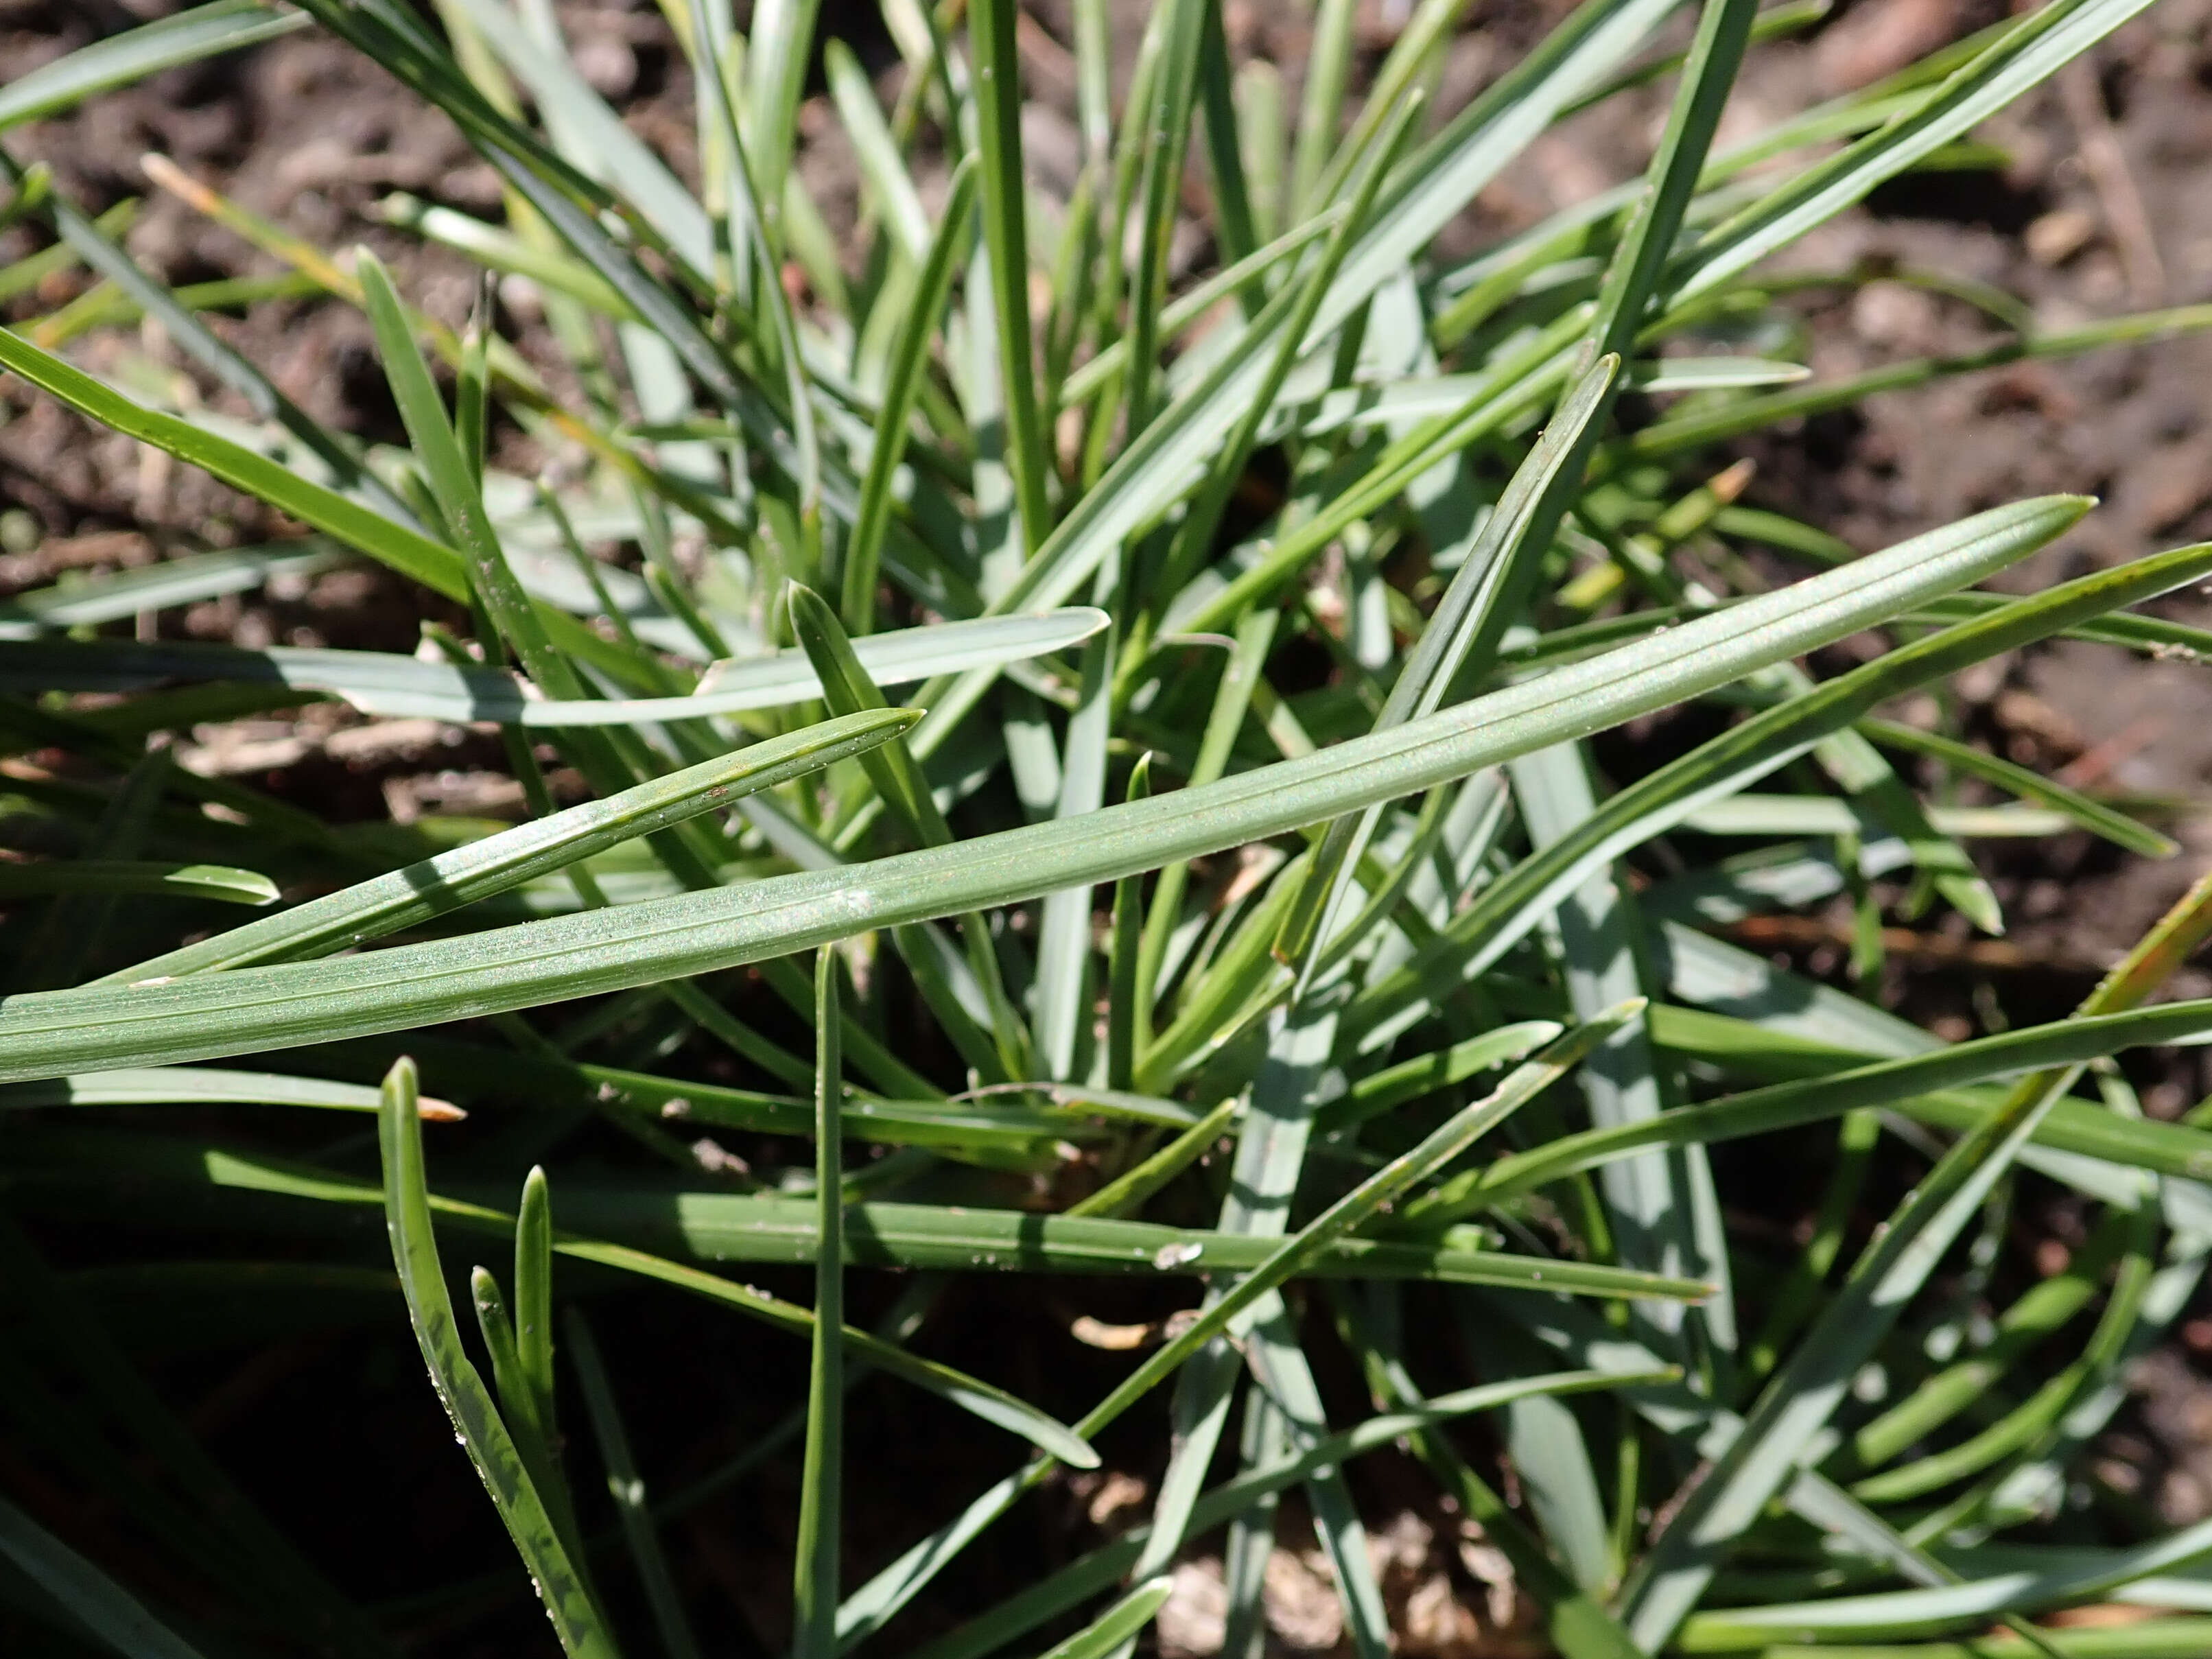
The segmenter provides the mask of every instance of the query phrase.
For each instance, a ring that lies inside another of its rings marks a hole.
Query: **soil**
[[[1921,173],[1892,185],[1792,252],[1797,270],[1950,272],[2014,293],[2045,331],[2151,307],[2212,300],[2212,0],[2163,0],[2082,64],[1985,125],[2000,169]],[[1747,495],[1869,549],[2020,495],[2079,489],[2106,499],[2078,531],[2004,580],[2021,590],[2212,532],[2212,334],[2004,368],[1875,398],[1742,445],[1759,469]],[[496,180],[453,129],[345,47],[311,32],[160,77],[9,137],[17,163],[42,159],[87,210],[141,198],[126,246],[172,283],[274,270],[274,264],[145,179],[138,159],[149,149],[320,246],[374,246],[416,304],[459,323],[472,296],[466,266],[384,226],[374,210],[392,191],[495,215]],[[2165,863],[2113,856],[2085,837],[1978,850],[2014,923],[2004,941],[1976,943],[1935,922],[1892,941],[1884,1000],[1954,1036],[1999,1006],[2021,1020],[2062,1013],[2212,856],[2212,687],[2201,667],[2059,643],[1966,676],[1954,693],[1968,730],[2008,757],[2153,804],[2185,851]],[[220,1453],[320,1559],[392,1566],[371,1522],[406,1512],[436,1578],[498,1568],[506,1548],[407,1352],[337,1337],[252,1359],[186,1353],[161,1374]],[[0,592],[46,583],[59,572],[264,538],[280,526],[207,478],[154,460],[11,384],[0,390]],[[1357,1474],[1407,1653],[1510,1652],[1523,1620],[1497,1561],[1387,1457]],[[1759,49],[1729,111],[1727,137],[1879,77],[2002,15],[1990,0],[1856,0],[1800,41]],[[691,1333],[696,1374],[658,1394],[638,1432],[641,1462],[679,1483],[762,1431],[804,1388],[803,1357],[709,1321]],[[1072,1319],[1139,1322],[1163,1312],[1116,1288],[1041,1286],[1007,1300],[994,1285],[988,1311],[956,1288],[929,1349],[1072,1415],[1102,1393],[1121,1361],[1094,1353],[1054,1376],[1005,1376],[1005,1353],[1060,1352]],[[318,419],[375,441],[400,436],[362,318],[346,306],[293,299],[259,305],[218,329]],[[1113,1455],[1161,1439],[1161,1423],[1137,1418],[1109,1446],[1109,1472],[1065,1483],[1028,1526],[952,1574],[900,1628],[909,1643],[944,1630],[1145,1508],[1151,1466]],[[1006,1460],[1006,1447],[886,1389],[871,1397],[855,1457],[876,1463],[905,1498],[852,1516],[859,1571],[880,1565]],[[495,807],[497,750],[331,745],[337,718],[311,730],[271,786],[349,817]],[[1822,379],[1990,344],[1999,331],[1971,306],[1898,279],[1798,296],[1805,358]],[[1664,90],[1647,90],[1547,134],[1444,240],[1469,249],[1612,183],[1639,166],[1664,112]],[[2211,1323],[2199,1320],[2136,1377],[2139,1407],[2112,1446],[2170,1521],[2212,1511]],[[652,0],[562,0],[557,9],[590,79],[682,171],[693,164],[689,81]],[[772,1459],[745,1505],[709,1504],[678,1530],[685,1577],[720,1588],[740,1646],[780,1646],[793,1465]],[[380,574],[348,568],[270,596],[197,606],[178,626],[201,637],[410,649],[420,599]],[[1077,152],[1066,0],[1042,0],[1024,24],[1025,144],[1039,179],[1064,190]],[[0,0],[0,81],[165,8],[150,0]],[[1475,0],[1437,100],[1450,110],[1513,61],[1565,9],[1555,0]],[[331,1516],[256,1428],[271,1415],[343,1456],[324,1418],[334,1401],[353,1426],[362,1515]],[[1274,1644],[1316,1652],[1341,1644],[1310,1552],[1287,1551],[1270,1577]],[[1224,18],[1234,53],[1268,59],[1294,83],[1308,44],[1304,7],[1231,0]],[[851,222],[858,182],[823,99],[807,107],[801,167],[834,227]],[[543,1628],[510,1587],[492,1624],[421,1626],[425,1652],[538,1651]],[[1170,1651],[1204,1651],[1218,1576],[1188,1563],[1162,1639]],[[2174,1115],[2212,1085],[2191,1052],[2142,1068],[2146,1106]],[[823,15],[888,82],[896,61],[867,5],[829,3]],[[1819,922],[1757,941],[1833,976],[1845,951]],[[1402,0],[1362,0],[1363,66],[1370,70],[1408,9]],[[665,1340],[671,1309],[605,1310],[602,1343],[620,1352],[630,1322]],[[144,330],[92,343],[183,374],[173,347]],[[82,288],[73,276],[15,305],[11,318],[48,313]],[[2212,598],[2190,592],[2160,603],[2164,614],[2212,624]],[[1186,267],[1210,254],[1195,211],[1176,245]],[[422,1589],[422,1574],[346,1587],[371,1599]],[[502,326],[531,350],[536,319],[510,296]],[[1117,41],[1134,43],[1144,0],[1115,0]],[[526,469],[539,459],[511,432],[500,459]],[[2177,989],[2204,995],[2212,977],[2191,969]],[[1328,1377],[1334,1398],[1358,1399],[1357,1378]]]

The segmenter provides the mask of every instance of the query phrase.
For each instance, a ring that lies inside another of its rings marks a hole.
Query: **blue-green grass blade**
[[[887,742],[919,717],[902,709],[846,715],[644,783],[607,799],[586,804],[480,840],[111,975],[108,981],[123,983],[244,968],[258,963],[310,959],[382,937],[520,885],[631,840],[802,776]]]
[[[100,93],[131,84],[166,70],[280,37],[304,26],[308,20],[300,14],[281,12],[258,0],[214,0],[69,52],[12,80],[0,93],[0,130],[53,115]]]
[[[95,987],[15,997],[0,1009],[0,1081],[234,1054],[526,1006],[781,956],[873,928],[1007,903],[1063,887],[1103,881],[1273,835],[1453,780],[1506,758],[1606,728],[1855,632],[2011,562],[2076,519],[2086,504],[2063,496],[1994,511],[1616,650],[1402,726],[1206,786],[877,861],[862,878],[840,868],[476,933],[465,940],[307,964],[239,969],[216,983],[191,977],[159,987]],[[2195,579],[2212,565],[2209,549],[2143,563],[2154,578],[2136,598]]]

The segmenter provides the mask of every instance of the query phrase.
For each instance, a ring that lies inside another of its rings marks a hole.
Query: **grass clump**
[[[559,362],[424,315],[371,254],[306,245],[155,157],[150,176],[370,321],[407,447],[372,449],[313,421],[204,318],[242,294],[168,290],[35,170],[10,207],[100,279],[88,301],[0,334],[0,364],[47,397],[260,499],[303,533],[17,597],[0,665],[24,856],[0,866],[11,954],[0,1048],[9,1122],[6,1409],[53,1427],[41,1455],[129,1517],[125,1550],[60,1515],[0,1505],[11,1615],[69,1651],[374,1654],[502,1613],[520,1578],[464,1579],[384,1536],[404,1594],[374,1608],[254,1506],[153,1388],[101,1296],[190,1286],[217,1329],[410,1321],[437,1395],[568,1653],[735,1651],[671,1526],[773,1467],[796,1473],[787,1642],[799,1659],[914,1644],[897,1620],[998,1546],[1033,1492],[1108,1462],[1146,1475],[1144,1519],[956,1620],[939,1607],[929,1659],[1121,1654],[1146,1638],[1178,1558],[1225,1529],[1231,1646],[1255,1641],[1279,1494],[1303,1491],[1358,1653],[1393,1640],[1347,1465],[1398,1444],[1505,1557],[1545,1644],[1568,1659],[1685,1651],[2177,1654],[2212,1650],[2212,1622],[2191,1614],[2075,1636],[2033,1621],[2106,1598],[2165,1604],[2212,1530],[2146,1528],[2075,1480],[2125,1363],[2171,1328],[2212,1250],[2203,1130],[2143,1119],[2111,1057],[2212,1036],[2212,1005],[2154,999],[2212,922],[2212,889],[2195,888],[2069,1018],[1949,1043],[1726,942],[1702,924],[1843,896],[1856,906],[1861,981],[1880,960],[1879,876],[1991,932],[2003,918],[1960,836],[2084,830],[2146,856],[2173,844],[2112,805],[1883,712],[1976,663],[2058,635],[2191,657],[2205,637],[2127,609],[2212,574],[2212,546],[2158,550],[2021,598],[1981,590],[2091,510],[2071,495],[2011,502],[1875,552],[1736,502],[1728,441],[1884,388],[2204,327],[2206,307],[2136,315],[1834,384],[1719,344],[1778,338],[1770,260],[1890,179],[1934,161],[2144,9],[2142,0],[2051,0],[1887,80],[1725,148],[1716,134],[1746,53],[1818,13],[1740,0],[1588,0],[1462,109],[1430,103],[1462,4],[1427,0],[1354,96],[1351,6],[1322,5],[1294,130],[1272,76],[1231,70],[1217,5],[1160,0],[1118,103],[1106,8],[1074,8],[1082,173],[1064,202],[1029,179],[1013,0],[883,7],[905,74],[890,109],[842,43],[819,55],[863,181],[859,226],[835,239],[795,165],[817,8],[663,0],[698,90],[696,190],[592,93],[543,3],[219,0],[84,49],[0,91],[6,125],[295,27],[327,30],[458,125],[501,181],[496,216],[395,198],[391,222],[536,289]],[[527,821],[378,832],[175,766],[171,736],[199,722],[320,702],[495,731]],[[805,1351],[805,1382],[690,1491],[664,1494],[624,1395],[686,1388],[592,1333],[651,1285]],[[1073,1408],[1013,1383],[1074,1363],[971,1341],[934,1358],[933,1320],[983,1270],[1198,1291]],[[112,625],[349,558],[425,589],[419,652],[170,645]],[[1554,122],[1658,79],[1674,90],[1644,175],[1458,261],[1430,250],[1477,194]],[[2097,1218],[2069,1268],[1978,1325],[1953,1297],[1952,1264],[2002,1249],[2021,1174],[2071,1188]],[[1725,1229],[1711,1148],[1740,1141],[1824,1159],[1794,1260]],[[241,414],[147,395],[72,359],[70,340],[134,313],[157,323]],[[848,1449],[909,1408],[972,1451],[926,1502]],[[1706,738],[1607,769],[1589,738],[1694,703]],[[1172,235],[1192,181],[1203,181],[1212,265],[1170,283]],[[1931,807],[1899,756],[2018,803]],[[377,1134],[303,1129],[268,1106],[374,1112]],[[476,1266],[464,1329],[453,1252],[514,1249],[508,1279]],[[495,464],[506,432],[559,461],[532,479]],[[1873,633],[1883,649],[1838,672],[1824,647]]]

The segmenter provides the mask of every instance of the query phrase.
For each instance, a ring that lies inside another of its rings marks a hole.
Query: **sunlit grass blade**
[[[1998,39],[1916,106],[1827,161],[1796,176],[1768,198],[1716,228],[1673,264],[1662,285],[1662,297],[1670,303],[1712,287],[1863,198],[1877,185],[1965,133],[2140,12],[2148,0],[2056,0]]]
[[[249,1052],[257,1047],[325,1039],[536,1004],[783,955],[874,927],[962,913],[1082,883],[1095,884],[1340,815],[1462,776],[1498,761],[1616,724],[1856,631],[1930,594],[1963,585],[2017,558],[2079,516],[2081,502],[2063,497],[1996,511],[1530,682],[1298,760],[1257,769],[1210,785],[877,862],[862,886],[842,870],[780,877],[747,885],[475,934],[463,941],[306,965],[236,970],[215,991],[189,978],[162,987],[94,988],[15,999],[0,1010],[0,1080]],[[2161,569],[2175,584],[2191,579],[2197,565],[2185,558]],[[222,1009],[222,1029],[210,1029],[208,1011]]]
[[[1577,463],[1609,400],[1619,359],[1607,356],[1595,361],[1517,471],[1443,594],[1377,719],[1375,730],[1386,730],[1430,714],[1439,706],[1480,641],[1498,638],[1510,611],[1499,607],[1500,595],[1514,580],[1515,567],[1533,562],[1543,551],[1563,507],[1565,492],[1579,483]],[[1345,873],[1373,832],[1377,816],[1372,809],[1360,817],[1332,823],[1273,947],[1279,960],[1303,963],[1338,898]]]
[[[38,1082],[0,1086],[0,1109],[65,1105],[80,1106],[164,1103],[279,1105],[369,1112],[380,1109],[380,1093],[375,1089],[316,1079],[199,1067],[153,1067],[78,1074]],[[452,1121],[466,1115],[457,1106],[430,1097],[417,1096],[417,1109],[426,1120]]]
[[[1042,1659],[1103,1659],[1145,1628],[1165,1603],[1175,1587],[1172,1577],[1163,1575],[1151,1578],[1135,1587],[1091,1625],[1049,1649]]]
[[[64,861],[0,863],[0,902],[63,894],[149,896],[203,899],[257,907],[275,902],[280,891],[270,878],[255,872],[220,866],[121,860],[84,859]]]
[[[1823,733],[1841,728],[1885,698],[2058,629],[2067,623],[2149,597],[2172,573],[2212,562],[2212,546],[2179,549],[2106,574],[2068,583],[1945,633],[1927,636],[1791,700],[1784,702],[1639,781],[1478,896],[1450,924],[1429,957],[1451,961],[1461,972],[1478,971],[1526,933],[1559,898],[1605,860],[1686,818],[1700,805],[1726,798],[1802,752]],[[1364,994],[1371,1008],[1388,1007],[1413,988],[1421,973],[1409,968]]]
[[[380,1121],[386,1181],[386,1209],[393,1251],[417,1340],[441,1401],[520,1554],[566,1652],[578,1659],[617,1655],[613,1638],[560,1538],[483,1382],[463,1347],[434,1238],[411,1062],[402,1060],[386,1079]]]
[[[258,0],[214,0],[69,52],[12,80],[0,94],[0,130],[52,115],[101,92],[130,84],[165,70],[273,39],[296,30],[307,21],[302,15],[282,13]]]
[[[274,460],[181,419],[145,408],[7,330],[0,330],[0,364],[105,426],[159,448],[264,501],[451,599],[466,599],[468,579],[455,550],[298,474]],[[561,646],[588,659],[604,658],[606,649],[596,635],[564,614],[546,611],[546,625]]]
[[[804,702],[821,696],[823,685],[803,650],[784,650],[709,663],[690,694],[661,697],[573,701],[546,696],[511,673],[383,653],[283,647],[255,650],[188,642],[87,641],[43,636],[14,641],[0,665],[0,687],[24,690],[130,691],[173,679],[285,687],[337,695],[366,714],[465,722],[479,720],[551,728],[638,725],[726,715]],[[935,674],[1034,659],[1080,642],[1107,625],[1104,612],[1077,605],[1042,614],[940,623],[865,636],[853,641],[854,654],[878,685],[908,683]]]
[[[750,793],[776,786],[884,744],[919,717],[901,709],[846,715],[653,781],[605,800],[575,807],[470,844],[110,975],[112,982],[131,982],[313,957],[367,942],[507,890],[697,814],[724,809]]]

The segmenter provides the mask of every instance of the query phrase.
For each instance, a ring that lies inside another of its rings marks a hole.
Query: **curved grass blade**
[[[308,959],[367,942],[513,888],[623,843],[872,750],[911,726],[919,716],[901,709],[847,715],[647,782],[603,801],[589,803],[500,833],[111,975],[108,982],[127,983],[244,968],[256,963]]]
[[[36,1107],[181,1103],[281,1105],[372,1112],[381,1108],[379,1090],[316,1079],[196,1067],[151,1067],[78,1074],[38,1082],[0,1085],[0,1110]],[[417,1096],[418,1110],[427,1121],[453,1121],[466,1116],[459,1107],[428,1096]]]
[[[280,892],[274,881],[258,872],[229,866],[127,860],[82,859],[24,863],[0,863],[0,902],[59,895],[135,895],[202,899],[258,907],[275,902]]]
[[[434,1241],[416,1100],[416,1074],[411,1062],[402,1060],[386,1080],[380,1136],[385,1170],[385,1206],[395,1261],[416,1336],[439,1395],[520,1554],[566,1652],[574,1659],[617,1659],[618,1650],[579,1571],[573,1564],[477,1370],[463,1349]]]
[[[1877,185],[1961,136],[2144,9],[2149,0],[2055,0],[2006,32],[1938,88],[1888,124],[1832,158],[1798,174],[1769,197],[1715,229],[1675,262],[1662,283],[1662,297],[1671,305],[1717,285],[1863,198]]]
[[[821,696],[823,687],[805,653],[794,649],[719,661],[707,666],[693,692],[684,696],[580,702],[547,698],[507,673],[486,668],[427,662],[394,653],[278,647],[257,651],[212,645],[40,638],[13,643],[0,662],[0,686],[34,692],[51,690],[131,690],[174,679],[228,681],[331,692],[367,714],[464,721],[482,720],[550,727],[639,724],[712,717],[805,702]],[[1077,606],[1038,615],[946,623],[866,636],[854,641],[854,653],[878,685],[908,683],[937,674],[1035,658],[1079,643],[1106,625],[1106,616],[1092,606]]]
[[[469,583],[459,553],[410,528],[302,477],[279,463],[184,420],[145,408],[11,331],[0,328],[0,365],[101,424],[176,457],[256,497],[449,599],[466,601]],[[578,620],[547,608],[542,611],[546,627],[562,649],[591,660],[607,660],[610,648]]]
[[[1944,735],[1887,720],[1869,719],[1859,721],[1857,729],[1876,744],[1926,756],[1965,775],[1978,777],[2027,800],[2063,813],[2081,827],[2129,851],[2148,857],[2168,858],[2179,851],[2179,844],[2168,837],[2062,783]]]
[[[1852,633],[2012,562],[2076,519],[2086,503],[2060,497],[1999,509],[1617,650],[1395,728],[1212,784],[878,861],[866,870],[806,872],[580,916],[478,933],[465,940],[308,964],[235,970],[217,986],[190,978],[160,987],[98,987],[19,996],[0,1007],[0,1081],[112,1066],[213,1057],[520,1007],[776,957],[867,930],[1002,904],[1079,884],[1096,884],[1271,835],[1454,780],[1495,762],[1616,725]],[[2212,550],[2156,566],[2176,586],[2212,567]]]
[[[215,0],[76,49],[14,79],[0,90],[0,131],[52,115],[101,92],[134,83],[166,70],[288,34],[308,22],[304,15],[279,12],[257,0]]]
[[[1158,1575],[1135,1587],[1085,1629],[1071,1636],[1048,1650],[1042,1659],[1103,1659],[1135,1637],[1150,1623],[1167,1601],[1174,1588],[1172,1575]]]

